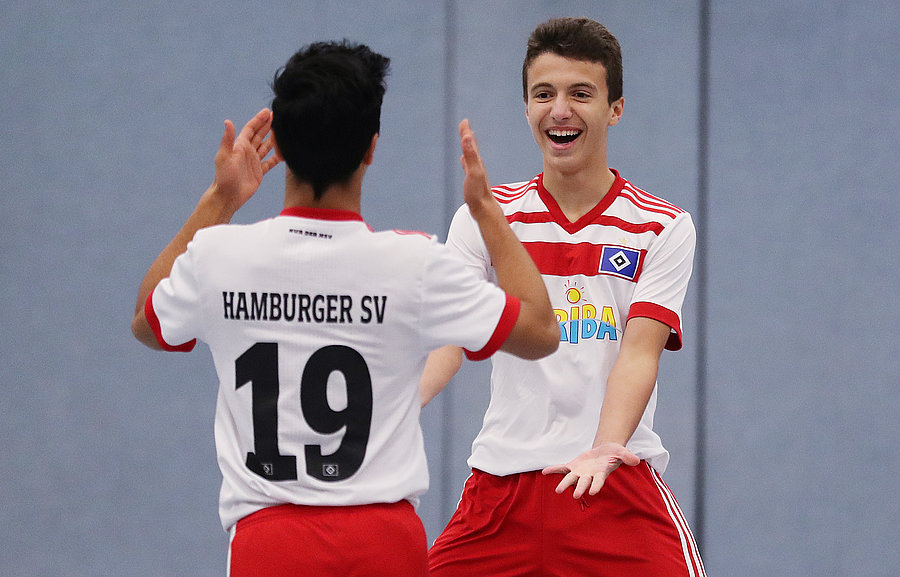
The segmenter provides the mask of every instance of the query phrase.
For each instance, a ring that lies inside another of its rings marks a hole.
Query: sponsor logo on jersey
[[[589,302],[584,296],[584,288],[568,280],[564,287],[566,301],[570,306],[566,309],[554,309],[560,329],[560,341],[576,344],[580,341],[591,339],[617,341],[617,324],[614,308],[610,306],[597,306]]]

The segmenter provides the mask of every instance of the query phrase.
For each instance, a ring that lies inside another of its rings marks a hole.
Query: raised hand
[[[462,150],[461,162],[465,173],[463,188],[464,199],[474,213],[482,210],[486,205],[491,205],[495,203],[489,184],[485,167],[479,153],[476,140],[467,118],[459,124],[460,141]]]
[[[574,485],[573,497],[578,500],[586,491],[590,495],[595,495],[600,491],[609,475],[623,463],[634,467],[640,463],[640,459],[623,446],[617,443],[604,443],[580,455],[568,463],[545,467],[542,472],[545,475],[558,473],[565,475],[556,488],[556,493],[561,493],[567,488]]]
[[[277,155],[270,155],[274,147],[274,141],[270,134],[272,113],[270,109],[261,109],[242,129],[235,139],[235,125],[229,120],[225,120],[225,131],[215,158],[216,171],[214,185],[217,193],[228,199],[234,211],[240,208],[257,190],[265,174],[281,161]]]

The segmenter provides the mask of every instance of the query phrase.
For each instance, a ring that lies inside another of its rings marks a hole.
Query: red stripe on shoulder
[[[392,233],[393,232],[399,235],[405,235],[403,236],[411,235],[415,236],[416,235],[422,236],[430,239],[433,235],[420,231],[408,230],[396,229],[392,229]]]
[[[507,204],[520,198],[530,191],[537,188],[537,183],[533,180],[531,181],[522,183],[519,185],[501,185],[493,186],[491,190],[498,202],[502,204]]]
[[[669,202],[645,192],[626,182],[619,196],[626,199],[639,208],[652,212],[664,214],[672,218],[676,218],[678,214],[684,213],[684,210]]]

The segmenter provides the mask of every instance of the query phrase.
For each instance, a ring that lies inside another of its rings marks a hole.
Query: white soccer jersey
[[[474,275],[440,243],[423,233],[373,232],[355,212],[293,208],[274,218],[250,225],[222,225],[201,230],[148,299],[145,311],[160,343],[170,350],[190,350],[196,338],[208,343],[220,382],[215,422],[216,448],[223,477],[219,515],[226,530],[244,516],[274,504],[352,505],[408,499],[414,503],[429,483],[419,421],[420,401],[418,383],[429,350],[452,343],[486,356],[494,352],[507,336],[518,314],[518,301]]]
[[[600,203],[575,223],[569,222],[551,195],[543,188],[541,174],[530,181],[492,188],[514,231],[531,255],[543,277],[560,325],[561,343],[557,353],[537,361],[526,361],[501,352],[492,358],[491,399],[480,432],[474,442],[468,465],[498,476],[537,469],[571,460],[592,446],[608,378],[619,351],[620,338],[629,317],[653,317],[673,329],[666,347],[675,351],[681,347],[681,308],[691,271],[696,235],[690,214],[633,186],[616,173],[615,183]],[[446,241],[481,277],[497,282],[477,226],[465,206],[456,213]],[[627,448],[663,473],[669,457],[653,427],[656,388]]]

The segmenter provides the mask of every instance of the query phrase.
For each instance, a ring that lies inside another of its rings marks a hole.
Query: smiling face
[[[542,152],[545,171],[561,175],[583,172],[608,173],[606,150],[608,126],[617,124],[623,111],[624,97],[609,103],[605,66],[601,63],[567,58],[548,51],[534,59],[527,71],[526,115],[534,137]]]

